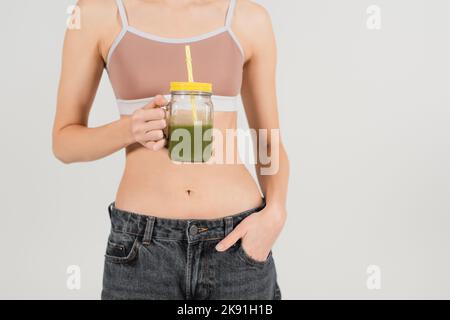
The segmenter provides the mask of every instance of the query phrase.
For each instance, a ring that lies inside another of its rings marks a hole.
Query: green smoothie
[[[212,155],[212,132],[213,125],[206,123],[192,124],[194,123],[183,124],[179,123],[171,124],[169,126],[169,155],[172,160],[183,162],[207,162]]]

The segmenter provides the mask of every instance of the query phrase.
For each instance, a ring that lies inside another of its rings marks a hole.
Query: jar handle
[[[169,133],[168,135],[169,129],[170,111],[170,101],[167,105],[159,107],[165,111],[166,126],[163,130],[164,138],[167,139],[169,138]]]

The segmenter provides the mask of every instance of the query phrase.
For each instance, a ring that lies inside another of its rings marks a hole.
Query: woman
[[[276,163],[277,171],[264,175],[262,169],[270,165],[259,160],[255,165],[263,197],[256,183],[242,163],[179,165],[172,162],[168,155],[164,130],[167,125],[163,108],[168,102],[169,82],[187,80],[184,56],[186,44],[191,48],[196,81],[213,83],[214,127],[221,131],[236,128],[236,98],[241,94],[250,128],[276,131],[279,127],[275,86],[276,50],[274,37],[269,16],[261,6],[246,0],[79,0],[81,28],[67,31],[64,47],[62,68],[53,136],[54,155],[64,163],[96,160],[126,148],[126,167],[114,202],[108,206],[112,227],[106,250],[102,299],[281,299],[271,249],[286,220],[285,208],[288,179],[288,159],[281,142],[269,133],[268,138],[255,141],[259,149],[271,150],[276,146],[279,153],[270,160]],[[104,126],[87,128],[89,112],[104,68],[108,72],[118,103],[120,119]],[[224,152],[235,152],[237,148],[232,147]]]

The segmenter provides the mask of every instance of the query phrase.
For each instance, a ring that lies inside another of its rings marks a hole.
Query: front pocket
[[[240,242],[239,240],[237,253],[242,260],[247,263],[251,265],[258,266],[263,266],[271,262],[272,258],[272,251],[269,252],[268,256],[265,261],[260,261],[256,260],[249,255],[244,249],[241,241]]]
[[[139,242],[137,237],[129,234],[113,231],[111,231],[108,239],[105,257],[107,261],[114,263],[128,263],[135,259],[137,255]]]

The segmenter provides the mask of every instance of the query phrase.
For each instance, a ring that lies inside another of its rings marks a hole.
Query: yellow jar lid
[[[170,85],[170,90],[171,92],[176,91],[196,91],[203,92],[212,93],[212,84],[210,83],[190,82],[171,82]]]

